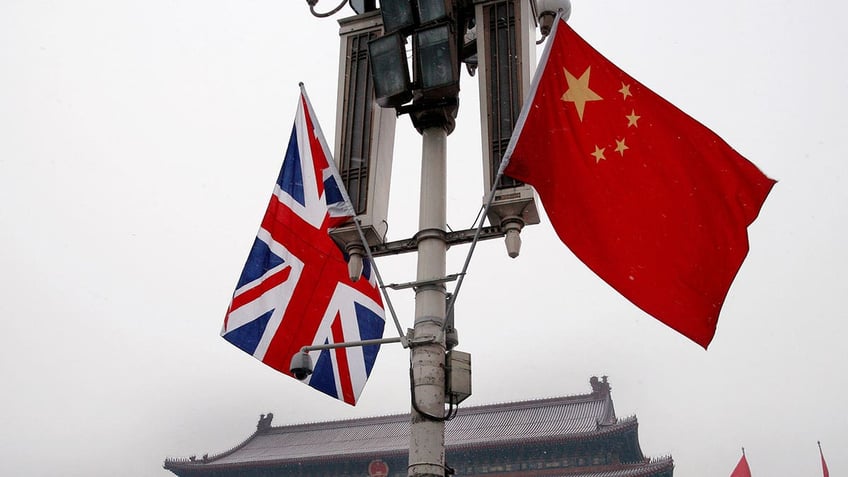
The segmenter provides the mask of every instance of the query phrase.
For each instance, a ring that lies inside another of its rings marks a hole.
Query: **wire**
[[[480,218],[483,213],[486,209],[484,203],[479,209],[477,215],[476,215],[474,220],[472,223],[471,228],[473,228],[477,227],[477,221],[481,219]]]
[[[458,403],[455,403],[453,394],[448,393],[448,410],[446,415],[442,416],[433,415],[423,411],[418,406],[417,399],[415,394],[414,373],[411,360],[410,362],[409,374],[410,378],[410,391],[412,408],[420,415],[426,419],[437,422],[443,422],[452,420],[457,416],[459,409]]]
[[[447,306],[446,312],[446,316],[449,316],[453,309],[465,276],[478,241],[487,216],[497,190],[497,185],[504,172],[507,163],[503,158],[495,177],[485,205],[478,214],[479,221],[472,241],[456,285],[454,289],[453,294]],[[446,330],[447,320],[442,323],[442,332]]]
[[[436,416],[423,411],[418,407],[417,400],[415,393],[414,374],[411,361],[409,370],[410,380],[411,404],[413,409],[419,414],[425,418],[432,421],[439,422],[443,422],[448,420],[446,416]],[[450,410],[448,414],[450,416]]]
[[[348,0],[342,0],[340,4],[337,7],[330,11],[325,13],[320,13],[315,11],[315,6],[318,2],[318,0],[306,0],[310,8],[310,12],[316,17],[321,18],[325,18],[333,15],[341,10],[348,2]]]

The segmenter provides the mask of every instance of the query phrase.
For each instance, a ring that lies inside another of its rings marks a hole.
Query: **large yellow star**
[[[601,148],[596,145],[595,150],[591,155],[595,157],[596,163],[596,164],[600,162],[600,160],[604,160],[606,159],[604,155],[605,148]]]
[[[585,102],[601,100],[604,99],[589,88],[590,67],[588,67],[578,79],[567,70],[563,68],[568,85],[568,90],[562,95],[561,100],[567,102],[573,102],[577,110],[579,118],[582,122]]]

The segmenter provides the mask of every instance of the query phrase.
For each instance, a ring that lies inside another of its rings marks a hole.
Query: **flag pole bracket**
[[[409,338],[405,336],[398,337],[334,343],[330,343],[318,345],[303,346],[292,358],[290,366],[290,374],[297,379],[302,381],[312,374],[314,370],[312,359],[308,353],[312,351],[319,351],[342,348],[359,347],[395,343],[401,343],[404,348],[409,348]]]
[[[355,341],[336,343],[330,343],[319,345],[315,345],[305,346],[301,348],[301,352],[305,352],[352,347],[359,347],[395,343],[401,343],[404,348],[408,348],[409,344],[408,338],[404,336],[402,337],[397,337],[377,339]]]
[[[457,280],[460,274],[453,274],[440,278],[429,280],[422,280],[396,284],[389,284],[385,285],[386,288],[390,288],[394,290],[398,290],[411,288],[418,289],[424,287],[432,286]]]
[[[417,251],[417,241],[422,237],[418,236],[412,238],[389,242],[386,242],[371,246],[371,252],[374,257],[379,257],[391,255],[395,255]],[[470,243],[474,240],[476,229],[465,229],[467,230],[451,231],[444,234],[446,242],[448,246],[458,245]],[[502,237],[506,234],[506,230],[500,226],[486,226],[481,229],[480,233],[479,240],[488,240]]]

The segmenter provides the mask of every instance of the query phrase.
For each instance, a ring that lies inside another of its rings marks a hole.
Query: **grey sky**
[[[4,323],[0,339],[0,474],[38,476],[164,476],[163,458],[223,451],[251,434],[260,413],[274,412],[276,425],[408,411],[407,352],[397,346],[385,346],[356,409],[337,402],[262,365],[218,337],[223,316],[271,191],[294,117],[299,81],[304,82],[330,144],[334,135],[338,41],[336,21],[312,18],[304,1],[153,0],[145,2],[82,0],[71,2],[5,0],[0,6],[0,313]],[[651,457],[672,453],[678,477],[729,476],[745,446],[754,475],[820,475],[816,440],[821,440],[833,476],[848,472],[846,313],[848,244],[848,147],[845,142],[847,7],[836,2],[684,2],[597,0],[575,2],[570,24],[599,51],[636,78],[717,132],[778,182],[750,231],[751,251],[729,294],[712,346],[706,351],[641,312],[592,274],[558,240],[547,221],[524,230],[522,256],[509,260],[500,241],[480,245],[456,308],[462,349],[473,354],[474,392],[469,405],[587,392],[589,375],[609,375],[619,416],[638,415],[642,450]],[[449,223],[455,229],[471,226],[482,195],[476,79],[464,77],[458,126],[449,139]],[[416,230],[420,140],[405,116],[399,120],[388,238],[407,238]],[[387,283],[414,279],[414,256],[385,258],[378,262]],[[392,293],[404,326],[412,326],[412,292]],[[448,272],[460,270],[466,247],[450,250]]]

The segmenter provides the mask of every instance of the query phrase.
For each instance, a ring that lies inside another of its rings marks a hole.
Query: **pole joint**
[[[422,462],[408,465],[408,470],[409,474],[418,477],[445,477],[454,473],[454,469],[439,463]],[[440,473],[433,473],[433,469],[424,469],[424,473],[419,473],[415,468],[426,467],[434,467],[443,471]]]
[[[424,334],[418,335],[411,329],[411,333],[407,340],[407,344],[410,349],[423,346],[441,343],[439,335],[429,334]],[[416,320],[417,324],[426,323],[431,323],[441,327],[441,319],[438,317],[423,316]]]
[[[430,239],[437,239],[447,243],[447,233],[443,230],[436,228],[429,228],[427,229],[423,229],[418,232],[413,236],[416,246],[425,240]]]

